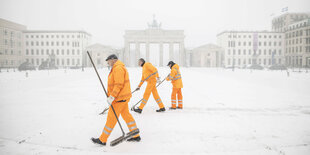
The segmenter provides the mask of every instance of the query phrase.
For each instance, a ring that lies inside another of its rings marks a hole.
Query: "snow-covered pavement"
[[[104,93],[93,69],[88,67],[84,72],[77,70],[30,71],[29,77],[25,78],[25,72],[0,72],[0,154],[103,154],[117,154],[121,153],[128,154],[162,153],[171,154],[212,154],[216,155],[229,154],[242,154],[251,155],[255,154],[310,155],[310,73],[304,73],[291,72],[289,78],[286,72],[276,71],[263,71],[237,70],[233,71],[222,69],[192,68],[181,68],[183,82],[184,110],[168,111],[161,113],[156,113],[157,106],[152,96],[141,114],[132,113],[141,132],[142,141],[138,143],[124,142],[114,147],[101,147],[92,143],[89,138],[100,136],[106,120],[106,115],[98,115],[107,104]],[[165,82],[157,89],[166,107],[170,106],[171,83]],[[141,77],[141,68],[128,68],[132,91],[137,87]],[[134,93],[130,102],[130,106],[141,99],[146,84],[144,84],[141,91]],[[98,70],[106,86],[108,71],[107,67]],[[118,126],[115,127],[108,142],[120,136],[121,132]],[[159,68],[159,74],[163,79],[169,72],[169,68]],[[124,122],[121,118],[123,126],[127,132],[128,130]]]

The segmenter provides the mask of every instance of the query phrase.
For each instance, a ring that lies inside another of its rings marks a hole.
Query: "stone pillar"
[[[174,51],[172,50],[174,50],[173,46],[173,42],[170,42],[169,45],[169,61],[174,61]]]
[[[160,57],[160,61],[159,66],[163,67],[163,44],[161,41],[159,44]]]
[[[186,66],[185,63],[186,65],[185,60],[186,62],[185,55],[184,42],[180,42],[179,45],[179,52],[180,56],[179,60],[180,58],[179,62],[180,60],[180,65],[182,66]]]
[[[140,46],[139,42],[136,42],[135,47],[135,59],[134,66],[138,66],[138,61],[140,57]]]
[[[147,42],[145,43],[146,49],[146,61],[149,62],[149,57],[150,53],[149,48],[149,42]]]
[[[129,42],[125,41],[124,50],[124,55],[123,59],[124,57],[124,62],[126,66],[130,66],[130,56],[129,51],[130,53],[130,47],[128,46],[130,46]]]

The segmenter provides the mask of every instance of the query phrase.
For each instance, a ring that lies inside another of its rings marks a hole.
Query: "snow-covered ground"
[[[157,106],[152,96],[141,114],[132,113],[141,132],[142,141],[138,143],[124,142],[114,147],[107,146],[103,147],[95,145],[90,141],[90,137],[98,137],[103,129],[106,119],[106,115],[98,115],[106,105],[106,98],[99,82],[93,69],[88,67],[84,72],[78,70],[30,71],[27,79],[24,72],[0,72],[0,154],[100,154],[104,153],[117,154],[121,153],[128,154],[162,153],[171,154],[234,154],[238,155],[243,154],[250,155],[257,154],[310,155],[310,73],[301,73],[291,72],[289,78],[286,72],[276,71],[268,71],[232,70],[199,68],[181,68],[183,82],[184,110],[168,111],[161,113],[156,113]],[[170,106],[171,83],[165,82],[157,89],[166,107]],[[141,68],[129,68],[131,89],[135,89],[141,77]],[[142,90],[134,94],[130,102],[130,106],[141,99],[146,84],[144,84]],[[115,139],[121,134],[119,127],[116,125],[108,141]],[[109,69],[105,68],[99,70],[105,86]],[[171,71],[167,68],[159,68],[160,77],[166,76]],[[121,118],[123,126],[127,132],[128,130],[124,122]]]

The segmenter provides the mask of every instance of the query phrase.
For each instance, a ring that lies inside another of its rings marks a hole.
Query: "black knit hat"
[[[142,58],[140,58],[139,61],[142,61],[141,67],[145,64],[145,60]]]
[[[168,62],[167,66],[175,64],[173,61],[169,61],[169,64]]]
[[[111,55],[106,58],[106,62],[107,61],[111,59],[118,59],[118,57],[114,54]]]

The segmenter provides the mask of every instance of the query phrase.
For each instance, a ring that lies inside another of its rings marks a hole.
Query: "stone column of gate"
[[[145,43],[146,49],[146,61],[149,62],[150,61],[149,58],[150,53],[149,46],[150,43],[148,42]]]
[[[173,42],[170,42],[169,45],[169,61],[174,61],[174,51],[172,50],[174,50],[173,46]]]
[[[159,43],[160,53],[160,62],[159,66],[163,67],[163,43],[161,42]]]
[[[129,49],[129,44],[130,46],[129,42],[125,41],[124,50],[124,62],[126,66],[130,66],[130,62]]]
[[[179,45],[179,50],[180,58],[179,62],[180,60],[180,65],[183,66],[185,66],[186,62],[185,64],[186,60],[186,58],[184,46],[184,42],[180,42]]]
[[[135,44],[135,60],[134,65],[135,67],[138,66],[138,61],[140,57],[140,44],[141,43],[137,42]]]

